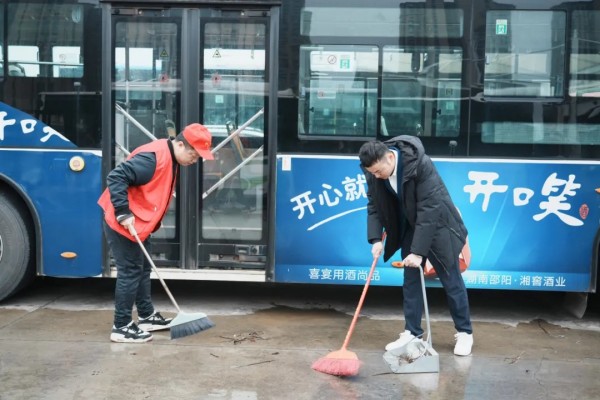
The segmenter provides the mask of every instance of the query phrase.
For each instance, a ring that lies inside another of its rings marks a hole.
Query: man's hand
[[[423,259],[420,255],[418,255],[411,253],[403,260],[403,263],[405,267],[412,267],[417,268],[422,265],[421,264]]]
[[[134,226],[135,222],[135,218],[133,215],[129,217],[124,219],[121,221],[119,223],[126,228],[127,228],[131,235],[134,236],[135,231],[136,233]]]
[[[383,244],[380,240],[380,242],[373,243],[371,251],[374,259],[380,257],[383,251]]]

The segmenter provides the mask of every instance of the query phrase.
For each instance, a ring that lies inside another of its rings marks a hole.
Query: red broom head
[[[353,376],[357,375],[361,364],[355,353],[345,350],[341,350],[330,353],[326,356],[319,359],[312,364],[312,369],[327,374],[337,376]]]

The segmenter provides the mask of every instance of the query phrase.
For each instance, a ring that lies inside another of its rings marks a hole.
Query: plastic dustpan
[[[428,341],[421,341],[413,344],[409,344],[400,349],[393,352],[388,351],[384,353],[383,358],[390,368],[392,372],[400,374],[419,373],[439,373],[439,354],[433,349]]]
[[[416,338],[401,348],[385,352],[383,358],[390,368],[393,373],[439,373],[439,355],[432,347],[431,331],[430,324],[423,269],[419,266],[421,282],[423,294],[427,331],[427,340]]]

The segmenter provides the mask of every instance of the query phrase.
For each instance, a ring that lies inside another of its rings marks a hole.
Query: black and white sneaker
[[[152,334],[146,332],[142,330],[132,321],[127,325],[123,327],[119,328],[113,326],[110,338],[111,341],[119,343],[142,343],[150,341],[153,339]]]
[[[170,328],[169,325],[173,318],[164,318],[159,312],[155,312],[147,318],[139,318],[138,324],[141,329],[147,332],[161,330]]]

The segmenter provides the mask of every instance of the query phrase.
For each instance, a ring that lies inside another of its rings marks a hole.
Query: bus
[[[467,288],[548,291],[586,295],[597,290],[600,212],[600,0],[505,0],[490,2],[471,0],[231,0],[225,1],[83,0],[4,0],[0,8],[0,300],[18,292],[36,276],[114,278],[117,272],[103,239],[98,198],[104,188],[106,174],[140,144],[173,136],[189,123],[200,122],[212,131],[215,159],[182,170],[173,201],[160,230],[153,235],[151,255],[165,279],[305,284],[364,285],[373,259],[366,238],[366,183],[356,154],[365,141],[404,135],[418,136],[440,172],[470,233],[461,259]],[[384,286],[402,286],[402,272],[380,259],[371,283]],[[427,285],[440,286],[434,274],[428,274]]]

